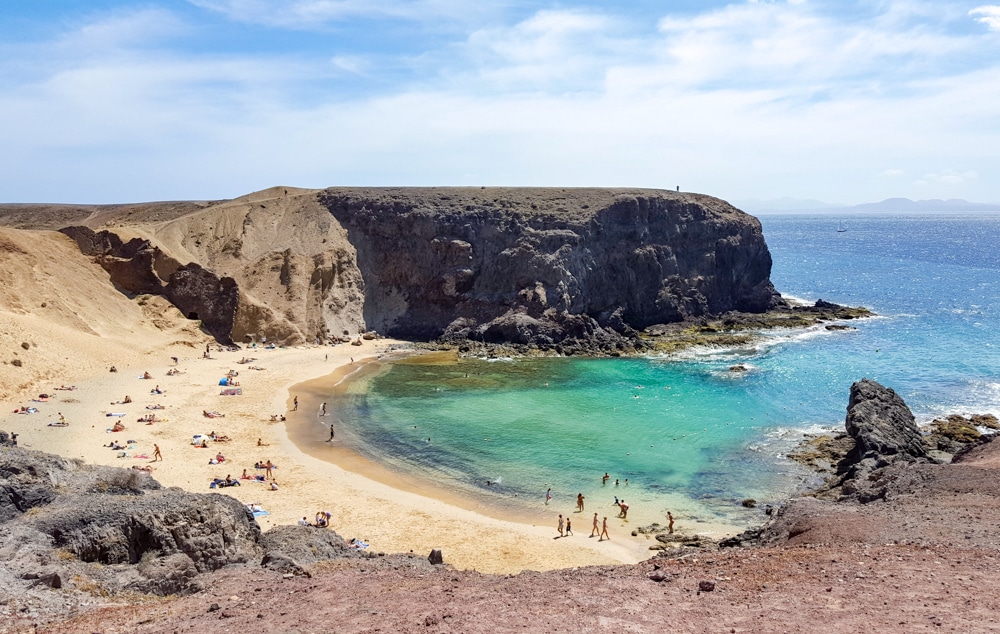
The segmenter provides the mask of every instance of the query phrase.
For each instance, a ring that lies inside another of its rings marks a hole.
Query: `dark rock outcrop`
[[[240,300],[239,290],[236,281],[230,277],[221,277],[193,263],[178,268],[172,273],[163,295],[188,318],[200,319],[205,330],[222,343],[232,343],[232,331]]]
[[[892,390],[866,378],[851,385],[846,424],[846,431],[856,442],[855,450],[846,458],[849,463],[858,463],[867,459],[875,460],[879,466],[890,460],[901,459],[910,461],[925,458],[927,448],[922,438],[912,413],[901,397]]]
[[[129,469],[97,467],[10,445],[0,452],[0,560],[5,561],[0,577],[57,588],[110,592],[129,590],[163,595],[192,592],[201,588],[200,575],[234,564],[257,565],[262,562],[280,568],[280,562],[301,573],[305,566],[327,559],[359,556],[334,531],[304,527],[279,527],[264,535],[250,513],[238,500],[221,494],[194,494],[175,488],[164,489],[146,473]]]
[[[294,574],[304,574],[307,565],[330,559],[353,557],[361,557],[362,553],[349,547],[345,540],[333,530],[309,526],[285,525],[272,528],[263,535],[262,545],[265,551],[261,564],[266,568]]]

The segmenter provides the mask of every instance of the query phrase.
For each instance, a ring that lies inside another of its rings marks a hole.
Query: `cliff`
[[[84,221],[63,231],[105,268],[116,287],[129,294],[162,294],[190,318],[201,320],[207,331],[222,341],[268,340],[297,343],[373,330],[396,337],[518,344],[569,353],[580,350],[628,351],[643,345],[634,332],[644,327],[733,311],[762,312],[783,302],[769,281],[771,261],[758,220],[710,196],[656,190],[517,188],[334,188],[320,191],[274,188],[229,201],[213,203],[166,203],[93,208],[61,207],[38,217],[46,227],[59,218]],[[25,211],[19,208],[4,215],[8,223],[24,227]]]

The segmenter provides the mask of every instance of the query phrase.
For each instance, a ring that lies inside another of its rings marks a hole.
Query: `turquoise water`
[[[842,428],[850,383],[863,377],[875,379],[899,391],[921,421],[950,412],[1000,412],[1000,356],[994,340],[1000,321],[1000,288],[995,245],[1000,243],[1000,215],[851,217],[845,232],[836,232],[840,219],[820,216],[766,216],[761,218],[774,261],[772,281],[785,296],[872,307],[881,317],[852,323],[858,330],[832,332],[823,329],[769,332],[758,345],[741,349],[701,349],[670,357],[623,359],[466,360],[452,365],[400,363],[378,373],[337,403],[347,445],[374,459],[491,503],[543,510],[546,489],[552,488],[552,510],[572,510],[578,491],[587,496],[588,508],[611,515],[615,495],[628,501],[633,524],[660,521],[669,509],[691,526],[725,531],[761,521],[761,510],[746,510],[738,503],[745,498],[776,503],[815,478],[782,455],[808,432]],[[749,373],[729,372],[736,362],[749,367]]]

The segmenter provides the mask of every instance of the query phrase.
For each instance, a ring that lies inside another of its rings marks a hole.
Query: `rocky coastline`
[[[1000,520],[1000,446],[986,433],[957,451],[949,464],[933,454],[944,436],[921,434],[906,404],[890,389],[865,379],[854,384],[832,474],[823,486],[766,512],[764,525],[720,542],[655,525],[638,528],[632,535],[651,539],[651,560],[637,565],[492,577],[431,564],[442,561],[440,553],[389,555],[355,551],[332,530],[282,525],[262,534],[248,509],[235,500],[220,494],[195,494],[162,487],[145,472],[88,465],[19,447],[6,433],[0,433],[0,552],[4,560],[3,609],[8,631],[83,631],[112,617],[126,627],[101,631],[169,632],[180,623],[227,621],[227,627],[294,625],[348,578],[354,591],[384,596],[397,586],[413,589],[452,588],[432,603],[413,597],[378,606],[379,619],[355,621],[370,623],[420,613],[428,626],[461,623],[479,632],[506,610],[477,601],[462,604],[451,599],[504,585],[507,604],[537,615],[545,600],[562,594],[558,584],[572,574],[576,582],[613,582],[596,595],[607,598],[625,586],[638,597],[665,582],[679,592],[717,593],[712,609],[729,612],[750,594],[765,602],[770,584],[783,588],[781,599],[821,591],[841,557],[875,559],[852,580],[887,579],[919,585],[914,572],[901,564],[930,549],[936,561],[952,560],[930,584],[957,583],[973,568],[981,575],[996,555],[995,521]],[[221,598],[236,583],[247,587],[278,583],[302,590],[296,579],[308,579],[310,592],[283,601],[283,609],[265,610],[270,592]],[[946,427],[996,425],[993,417],[951,418]],[[146,619],[131,606],[141,605],[159,612],[162,618]],[[791,588],[773,570],[776,565],[799,585]],[[149,597],[173,597],[150,605]],[[939,620],[955,620],[948,612]],[[857,605],[869,605],[861,595]]]

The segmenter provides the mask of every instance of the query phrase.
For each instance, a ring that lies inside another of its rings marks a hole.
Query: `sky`
[[[33,0],[1,3],[0,14],[0,201],[98,203],[230,198],[272,186],[590,186],[679,188],[732,200],[811,199],[849,205],[895,197],[1000,202],[1000,5],[944,0],[565,1],[485,0]]]

